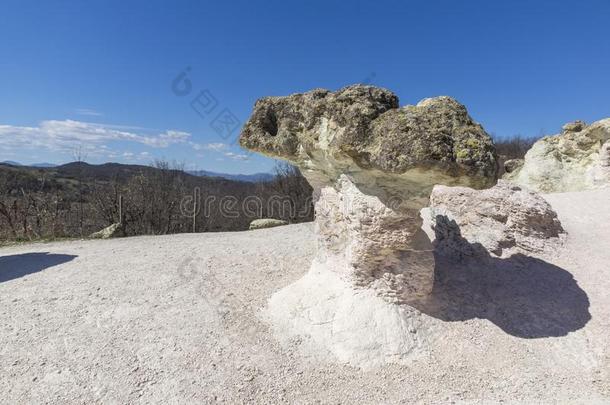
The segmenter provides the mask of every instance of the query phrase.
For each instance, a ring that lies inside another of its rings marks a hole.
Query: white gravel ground
[[[482,265],[439,263],[437,278],[439,307],[424,310],[437,339],[422,342],[420,353],[406,366],[385,366],[365,371],[336,363],[333,358],[304,357],[298,338],[281,347],[260,315],[270,295],[300,278],[308,269],[314,247],[311,224],[236,233],[197,234],[24,245],[0,249],[0,402],[9,404],[38,403],[238,403],[399,403],[489,402],[522,403],[610,403],[610,190],[547,195],[570,235],[562,252],[540,259],[524,258]]]

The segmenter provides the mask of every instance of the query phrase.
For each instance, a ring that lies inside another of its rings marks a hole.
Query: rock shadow
[[[578,285],[570,272],[540,259],[521,254],[502,259],[491,256],[481,244],[471,244],[460,235],[459,227],[451,220],[453,228],[451,246],[465,247],[454,252],[468,252],[468,255],[450,254],[448,249],[439,250],[438,239],[448,235],[437,235],[437,242],[435,252],[435,282],[432,295],[426,303],[416,306],[420,311],[445,321],[462,321],[475,318],[487,319],[509,334],[523,338],[536,338],[564,336],[583,327],[591,319],[588,296]],[[437,217],[437,221],[450,221],[445,217]]]
[[[46,252],[37,252],[35,253],[29,253],[5,256],[0,256],[0,283],[4,282],[25,276],[29,274],[35,273],[54,266],[68,262],[77,257],[76,255],[53,254]]]

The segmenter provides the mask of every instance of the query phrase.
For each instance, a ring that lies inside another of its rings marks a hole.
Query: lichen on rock
[[[444,176],[443,180],[478,187],[492,186],[497,172],[496,156],[491,139],[481,126],[472,120],[465,107],[455,100],[446,96],[426,99],[413,106],[398,107],[398,97],[388,90],[371,86],[353,85],[334,92],[319,89],[285,97],[265,97],[256,102],[252,115],[244,127],[240,139],[241,146],[273,157],[285,159],[299,166],[311,181],[322,185],[334,182],[344,173],[356,178],[366,171],[366,178],[381,177],[383,181],[420,183],[429,190],[433,184],[432,176]],[[422,179],[422,170],[429,178],[429,182]],[[408,194],[412,187],[408,187],[404,194]]]

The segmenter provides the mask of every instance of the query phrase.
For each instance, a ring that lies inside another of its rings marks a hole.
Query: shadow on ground
[[[503,259],[490,256],[483,246],[476,244],[471,244],[460,235],[458,227],[456,234],[452,234],[453,246],[467,246],[468,256],[459,258],[444,251],[435,250],[435,284],[431,299],[421,306],[417,305],[418,309],[427,314],[446,321],[462,321],[475,318],[487,319],[511,335],[523,338],[537,338],[562,336],[582,328],[591,318],[587,294],[580,288],[570,272],[540,259],[520,254]]]
[[[29,274],[35,273],[54,266],[68,262],[77,257],[73,255],[57,254],[51,254],[47,252],[39,252],[35,253],[30,253],[5,256],[0,256],[0,283],[4,282],[25,276]]]

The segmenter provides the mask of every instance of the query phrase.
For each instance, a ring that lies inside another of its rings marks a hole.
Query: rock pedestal
[[[433,270],[434,264],[431,245],[421,232],[421,219],[417,208],[407,208],[401,209],[399,201],[384,202],[376,196],[363,193],[347,175],[341,175],[334,185],[323,187],[315,206],[316,212],[315,231],[317,238],[317,252],[315,266],[329,269],[337,273],[356,287],[373,289],[380,296],[391,302],[402,303],[423,298],[431,292],[434,278]]]

